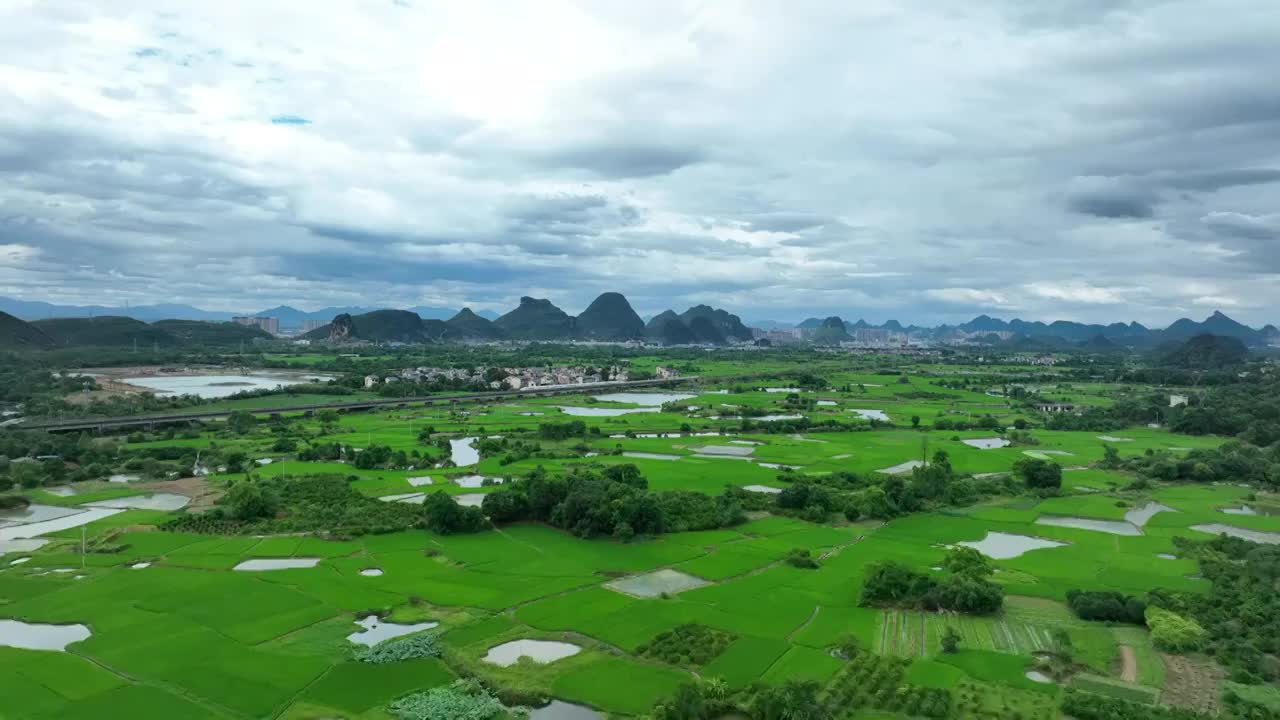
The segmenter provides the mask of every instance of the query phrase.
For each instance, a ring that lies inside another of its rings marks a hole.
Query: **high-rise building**
[[[247,326],[254,326],[259,328],[270,334],[275,335],[279,335],[279,319],[274,317],[255,317],[239,316],[232,319],[235,323]]]

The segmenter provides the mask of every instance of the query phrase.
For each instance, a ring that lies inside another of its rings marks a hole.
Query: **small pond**
[[[1161,512],[1177,512],[1175,509],[1156,502],[1150,502],[1139,508],[1132,509],[1125,513],[1125,520],[1139,527],[1144,527],[1153,516]]]
[[[1219,523],[1194,525],[1190,529],[1216,535],[1223,534],[1264,544],[1280,544],[1280,533],[1252,530]]]
[[[627,452],[621,453],[625,457],[641,459],[661,460],[672,461],[679,460],[680,456],[676,455],[644,452]]]
[[[958,543],[958,545],[974,548],[984,555],[994,559],[1013,559],[1033,550],[1063,547],[1068,543],[1059,542],[1035,537],[989,531],[982,541],[967,541]]]
[[[345,636],[347,640],[353,643],[368,646],[372,646],[387,640],[434,628],[439,626],[439,622],[428,622],[412,624],[399,624],[381,621],[376,615],[369,615],[355,622],[364,629]]]
[[[803,418],[804,416],[800,414],[772,414],[756,417],[746,419],[761,422],[773,422],[780,421],[795,420]]]
[[[465,507],[481,507],[485,494],[481,493],[464,494],[454,495],[453,498],[458,505]]]
[[[471,489],[481,488],[486,486],[486,481],[491,485],[498,485],[503,484],[504,478],[488,477],[480,475],[468,475],[454,478],[453,477],[452,482],[460,487]]]
[[[0,555],[12,553],[21,553],[32,552],[42,547],[50,541],[46,539],[13,539],[11,540],[0,540]]]
[[[457,439],[450,439],[451,459],[456,467],[462,467],[478,463],[480,459],[478,451],[471,444],[479,438],[473,437],[466,437]]]
[[[320,562],[320,558],[258,558],[243,561],[232,568],[237,571],[268,571],[290,569],[313,568]]]
[[[522,639],[504,643],[489,649],[483,660],[486,662],[504,667],[515,665],[521,657],[527,657],[540,664],[547,664],[579,653],[582,649],[574,644],[556,641]]]
[[[757,441],[747,440],[733,440],[727,441],[731,444],[753,446],[760,445],[763,444]]]
[[[621,578],[605,583],[606,587],[631,595],[641,597],[658,597],[664,593],[673,594],[707,585],[707,581],[691,575],[670,569],[662,569],[649,573]]]
[[[1130,523],[1122,521],[1112,521],[1077,517],[1055,516],[1042,516],[1036,519],[1035,524],[1089,530],[1125,536],[1137,536],[1142,534],[1141,530],[1136,526]]]
[[[114,483],[124,483],[133,482],[139,480],[140,476],[132,474],[114,474],[109,476],[108,481]]]
[[[962,443],[968,446],[980,449],[995,449],[1007,447],[1011,444],[1008,440],[1001,438],[981,438],[979,439],[968,439],[962,440]]]
[[[152,563],[148,562],[138,562],[128,566],[132,569],[145,569],[151,567]]]
[[[1025,673],[1025,675],[1028,679],[1038,683],[1050,684],[1055,683],[1053,679],[1047,675],[1037,670],[1030,670]]]
[[[557,406],[565,415],[584,417],[613,417],[636,413],[648,413],[659,412],[661,408],[653,407],[625,408],[592,408],[568,406]]]
[[[604,716],[588,707],[556,700],[552,700],[549,704],[543,707],[532,709],[528,716],[529,720],[598,720]]]
[[[1133,438],[1127,438],[1108,435],[1100,435],[1096,438],[1108,442],[1133,442]]]
[[[366,577],[378,577],[383,575],[384,571],[378,568],[367,568],[359,571],[359,575]]]
[[[878,420],[887,422],[891,419],[884,411],[873,409],[852,409],[848,411],[855,414],[860,418],[870,420]]]
[[[669,402],[675,402],[695,398],[696,394],[675,393],[619,392],[592,396],[596,401],[607,402],[626,403],[649,407],[658,407]]]
[[[22,621],[7,619],[0,619],[0,646],[4,646],[32,650],[65,651],[68,645],[85,640],[91,636],[88,627],[82,624],[63,625],[28,623]]]
[[[767,462],[758,462],[757,464],[762,467],[773,469],[788,470],[794,470],[799,468],[799,466]]]
[[[768,393],[799,393],[803,391],[799,388],[783,387],[771,387],[762,389]]]
[[[1246,516],[1271,515],[1274,513],[1265,510],[1261,511],[1249,505],[1242,505],[1238,507],[1230,507],[1220,508],[1219,511],[1225,514],[1231,515]]]
[[[37,504],[32,504],[22,507],[0,511],[0,528],[17,525],[42,522],[78,514],[81,509]]]
[[[815,402],[817,406],[838,406],[838,402],[829,400],[819,400]]]
[[[149,495],[119,498],[85,503],[86,507],[172,511],[183,508],[190,502],[190,498],[185,496],[171,493],[157,493]]]
[[[406,478],[409,484],[414,487],[428,486],[433,484],[433,479],[429,476],[419,476],[417,477],[412,477]]]
[[[745,491],[770,494],[778,494],[782,492],[782,489],[761,485],[747,485],[742,487]]]
[[[1168,560],[1176,560],[1177,556],[1173,554],[1167,553],[1157,553],[1156,556],[1161,559]]]

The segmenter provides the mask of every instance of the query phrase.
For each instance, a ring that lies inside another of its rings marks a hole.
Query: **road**
[[[466,404],[579,394],[586,392],[619,391],[658,387],[700,381],[696,375],[669,380],[649,380],[585,384],[519,391],[507,391],[385,399],[246,409],[253,415],[266,415],[331,410],[360,410],[384,407],[424,406]],[[178,423],[201,420],[224,418],[232,414],[232,410],[194,411],[175,414],[157,414],[26,422],[11,429],[57,432],[112,429]]]

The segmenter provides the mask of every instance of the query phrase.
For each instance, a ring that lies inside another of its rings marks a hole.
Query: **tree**
[[[495,523],[512,522],[527,518],[529,514],[529,501],[525,494],[513,488],[504,487],[485,495],[482,502],[482,511]]]
[[[941,649],[944,654],[953,654],[958,651],[961,637],[954,628],[948,625],[941,639]]]
[[[1014,473],[1023,480],[1027,487],[1034,490],[1056,490],[1061,488],[1062,480],[1062,467],[1056,463],[1045,460],[1025,457],[1016,461],[1013,466]]]
[[[481,531],[486,521],[480,508],[459,506],[452,497],[442,490],[438,490],[430,495],[425,502],[423,511],[427,527],[433,531],[443,535]]]
[[[250,480],[243,480],[233,484],[226,496],[226,503],[230,508],[232,516],[239,520],[248,521],[275,516],[278,504],[278,497],[269,489],[265,489],[257,482]]]
[[[965,546],[959,546],[949,550],[943,564],[944,569],[954,574],[982,578],[990,577],[994,572],[994,567],[989,559],[974,548]]]
[[[241,410],[231,412],[226,421],[228,429],[239,435],[243,435],[251,432],[256,424],[256,419],[252,414],[247,411]]]
[[[781,686],[770,686],[758,691],[752,704],[752,717],[758,720],[829,720],[832,716],[831,712],[820,699],[819,694],[821,687],[817,682],[790,680]]]
[[[337,426],[339,422],[339,414],[336,410],[330,409],[320,410],[317,416],[322,427],[322,431],[327,434],[332,432]]]
[[[913,429],[918,429],[921,422],[921,418],[917,415],[913,415],[910,419],[911,424]]]

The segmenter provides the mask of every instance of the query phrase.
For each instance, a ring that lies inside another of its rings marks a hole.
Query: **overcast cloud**
[[[1259,326],[1280,316],[1280,90],[1280,3],[1269,0],[860,0],[856,2],[584,2],[470,3],[411,0],[324,1],[0,0],[0,295],[69,304],[184,302],[211,309],[245,311],[285,303],[308,309],[329,305],[440,306],[510,309],[522,294],[542,296],[575,313],[605,289],[622,291],[645,314],[706,301],[752,319],[800,319],[811,314],[924,323],[963,320],[981,312],[1010,317],[1161,323],[1218,309]]]

